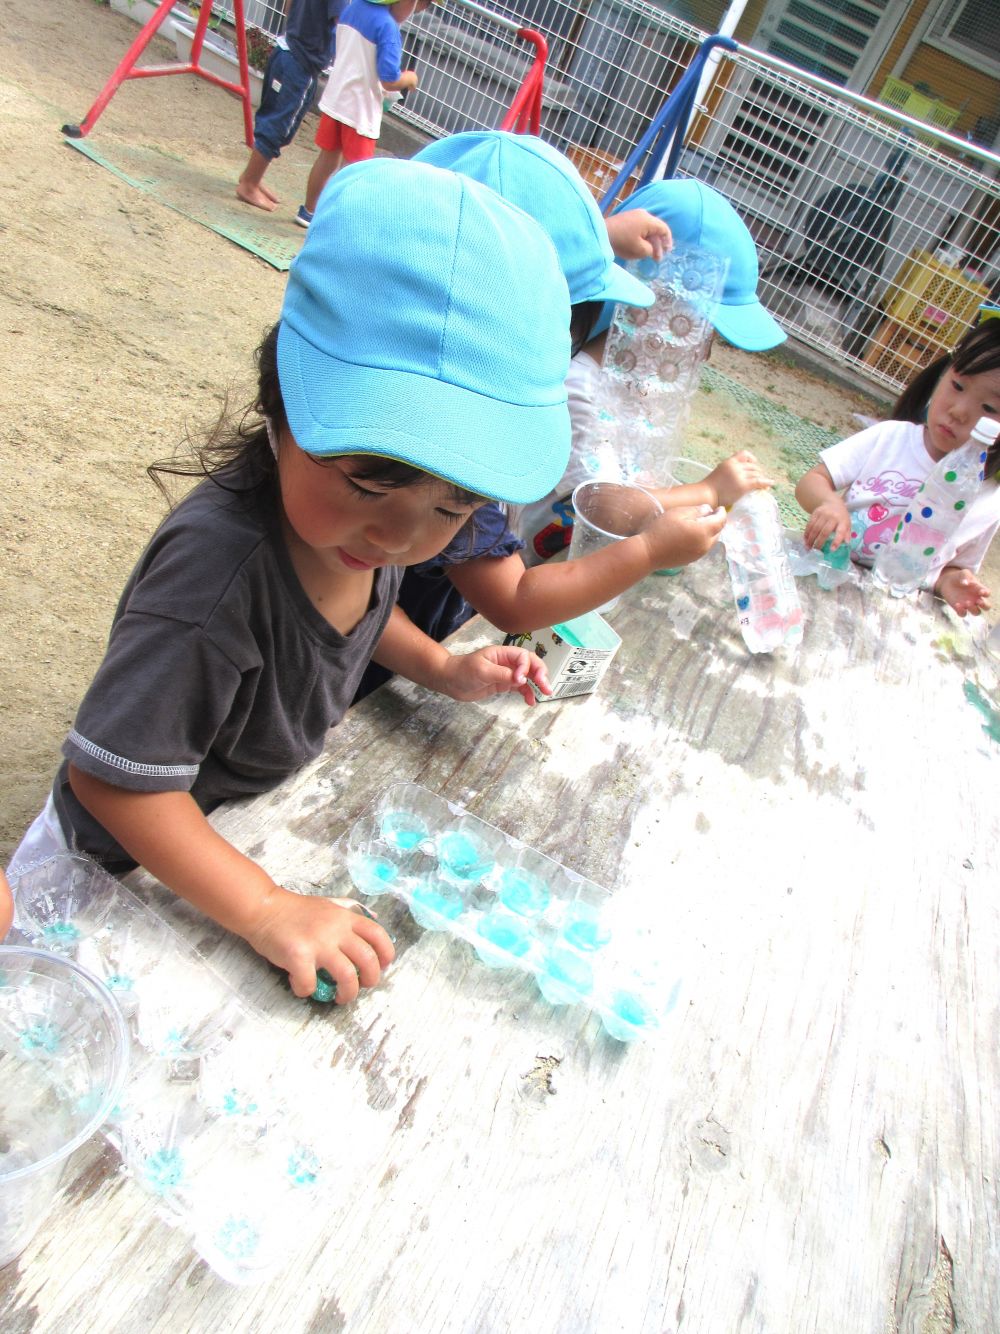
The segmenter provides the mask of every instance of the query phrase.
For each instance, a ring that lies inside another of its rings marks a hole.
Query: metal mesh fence
[[[925,98],[916,103],[910,86],[890,77],[878,104],[768,55],[742,47],[712,56],[676,171],[714,186],[732,202],[754,235],[761,264],[760,297],[789,333],[826,357],[895,392],[919,369],[952,348],[984,303],[1000,296],[1000,156],[948,135],[953,110]],[[404,26],[404,64],[417,67],[421,83],[392,113],[435,136],[499,124],[530,67],[534,49],[515,35],[518,25],[539,30],[549,43],[540,133],[570,156],[599,199],[609,187],[623,162],[687,68],[705,32],[643,0],[501,0],[489,10],[457,0],[445,0]],[[283,28],[284,0],[244,0],[247,22],[273,35]]]
[[[915,371],[949,350],[996,291],[1000,277],[1000,158],[927,128],[892,110],[766,64],[762,58],[743,50],[723,57],[716,92],[692,128],[679,168],[722,190],[748,223],[757,241],[762,273],[761,298],[787,330],[803,341],[892,389],[900,388]]]
[[[703,86],[677,174],[700,178],[729,197],[756,238],[761,264],[760,296],[790,334],[838,363],[896,391],[919,369],[951,348],[983,303],[1000,292],[1000,156],[948,136],[938,123],[916,121],[895,105],[882,106],[747,48],[718,54],[713,78]],[[542,114],[542,134],[572,157],[598,198],[609,187],[627,155],[682,74],[705,33],[640,0],[596,0],[585,10],[560,0],[524,0],[519,7],[497,5],[497,14],[537,29],[550,42]],[[406,55],[420,71],[421,84],[396,113],[434,135],[498,125],[529,66],[530,54],[511,32],[449,0],[404,28]],[[898,103],[889,80],[885,100]]]
[[[396,114],[434,135],[498,125],[530,65],[531,50],[508,29],[511,20],[542,33],[549,45],[542,109],[542,135],[571,156],[597,193],[612,182],[616,169],[684,70],[702,35],[698,30],[639,0],[625,6],[596,0],[585,10],[564,0],[528,0],[517,6],[502,3],[492,6],[502,24],[453,0],[446,0],[403,29],[405,56],[419,69],[420,85]]]

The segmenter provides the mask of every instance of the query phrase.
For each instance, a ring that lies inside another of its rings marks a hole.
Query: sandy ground
[[[5,858],[43,801],[77,704],[100,658],[118,594],[143,544],[164,511],[163,499],[144,471],[214,420],[225,400],[240,407],[250,398],[251,350],[279,310],[285,276],[251,254],[158,203],[66,147],[59,127],[80,120],[139,29],[128,20],[91,0],[5,0],[0,7],[0,41],[5,54],[0,80],[0,217],[4,218],[0,265],[0,313],[4,350],[0,420],[4,458],[2,599],[4,632],[0,646],[0,854]],[[238,103],[204,81],[188,76],[129,82],[117,93],[90,138],[95,145],[122,142],[154,146],[206,167],[221,196],[228,196],[246,156]],[[719,347],[712,363],[804,416],[847,434],[856,427],[850,413],[871,411],[871,403],[773,358],[755,358]],[[273,170],[288,228],[315,150],[309,123]],[[765,449],[723,405],[699,402],[691,428],[702,444],[728,453],[730,440]],[[173,59],[173,46],[159,42],[155,60]]]

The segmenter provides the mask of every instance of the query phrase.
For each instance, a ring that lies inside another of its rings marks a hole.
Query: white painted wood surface
[[[319,762],[271,795],[221,812],[217,826],[286,883],[343,886],[331,845],[376,794],[398,778],[416,780],[630,899],[661,935],[664,960],[685,979],[679,1010],[656,1042],[619,1046],[583,1009],[552,1010],[528,979],[484,968],[467,947],[419,930],[397,906],[382,915],[397,936],[398,959],[383,985],[346,1009],[321,1010],[294,1000],[268,966],[140,875],[132,885],[354,1095],[355,1122],[328,1128],[342,1146],[342,1171],[323,1199],[322,1240],[266,1287],[231,1289],[199,1261],[95,1140],[75,1161],[63,1206],[19,1263],[0,1274],[2,1330],[364,1331],[721,1332],[920,1334],[1000,1328],[998,1213],[998,750],[964,691],[971,684],[998,701],[996,662],[940,608],[892,601],[864,585],[825,593],[801,582],[809,623],[797,658],[750,657],[736,631],[721,552],[674,579],[647,579],[611,615],[625,643],[598,695],[529,709],[512,699],[462,706],[396,682],[349,715]],[[687,596],[702,609],[689,641],[677,638],[667,613]],[[484,638],[477,621],[461,637]]]

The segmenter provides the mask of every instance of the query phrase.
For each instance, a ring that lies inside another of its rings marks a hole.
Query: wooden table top
[[[750,656],[739,637],[721,550],[674,578],[648,578],[609,615],[624,644],[595,695],[527,708],[513,696],[470,706],[395,681],[348,714],[317,762],[269,795],[218,812],[216,826],[287,885],[344,887],[333,843],[387,786],[404,778],[425,785],[567,866],[621,893],[651,925],[683,986],[678,1007],[655,1040],[623,1046],[584,1007],[550,1008],[528,976],[485,968],[466,944],[415,927],[402,905],[381,901],[399,956],[381,985],[345,1009],[300,1003],[255,955],[140,874],[129,882],[304,1052],[326,1067],[337,1095],[328,1131],[344,1152],[321,1203],[321,1235],[278,1277],[258,1288],[230,1288],[165,1224],[98,1139],[74,1158],[64,1202],[20,1261],[0,1275],[0,1328],[14,1330],[508,1331],[849,1332],[984,1330],[1000,1326],[998,1058],[1000,950],[997,665],[981,641],[929,600],[895,602],[863,582],[828,592],[799,580],[808,625],[796,657]],[[678,636],[669,614],[688,603],[698,616],[689,638]],[[469,645],[498,637],[477,619],[458,638]]]

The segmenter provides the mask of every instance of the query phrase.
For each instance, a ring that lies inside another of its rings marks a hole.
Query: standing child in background
[[[417,630],[394,607],[402,568],[439,551],[488,497],[517,503],[542,493],[563,469],[570,442],[563,382],[569,351],[567,289],[550,242],[536,223],[481,186],[427,166],[386,159],[346,169],[325,193],[305,245],[292,265],[279,325],[266,337],[258,355],[258,423],[212,439],[194,466],[160,469],[204,478],[162,523],[134,570],[118,606],[106,654],[78,712],[48,804],[16,851],[10,874],[70,846],[121,874],[137,863],[288,973],[296,995],[311,995],[321,966],[336,980],[340,1003],[375,983],[394,951],[379,924],[323,898],[290,892],[213,830],[206,817],[221,802],[271,789],[321,752],[329,729],[342,719],[371,656],[412,680],[463,701],[514,690],[533,703],[531,680],[547,691],[544,667],[531,653],[498,646],[455,656]]]
[[[342,166],[372,158],[380,135],[384,94],[416,88],[418,80],[414,70],[401,71],[402,51],[399,27],[415,13],[427,8],[432,0],[351,0],[342,15],[338,28],[336,59],[319,106],[322,116],[314,141],[320,150],[308,178],[305,203],[297,210],[296,221],[301,227],[309,227],[324,185]]]
[[[502,631],[518,634],[570,619],[602,605],[660,567],[688,563],[704,554],[716,539],[725,519],[721,514],[708,517],[669,510],[642,533],[576,561],[528,570],[521,554],[525,542],[511,529],[505,509],[493,504],[478,512],[441,554],[405,572],[398,604],[419,627],[436,639],[446,638],[477,610]],[[615,264],[605,222],[579,172],[567,157],[539,138],[496,131],[457,134],[425,146],[413,160],[448,169],[486,185],[535,218],[552,238],[571,294],[573,342],[584,341],[604,301],[649,307],[654,295],[645,284]],[[364,694],[389,677],[375,665],[366,673],[360,694]],[[662,244],[662,229],[645,215],[630,231],[656,236]],[[659,498],[673,505],[674,492],[661,492]],[[697,503],[681,495],[677,504]],[[484,259],[484,281],[489,273],[489,261]]]
[[[833,550],[848,541],[854,561],[871,567],[880,548],[891,539],[897,524],[930,471],[945,455],[965,444],[980,417],[1000,418],[1000,321],[991,319],[968,331],[952,352],[916,375],[893,407],[892,417],[819,452],[821,461],[799,479],[795,497],[810,516],[803,535],[807,547],[820,548],[829,540]],[[935,561],[925,584],[962,616],[979,613],[989,607],[989,589],[975,577],[1000,522],[1000,489],[997,484],[1000,450],[999,442],[988,450],[983,488]]]
[[[264,72],[262,98],[254,120],[254,145],[248,162],[237,184],[236,194],[245,203],[272,212],[279,202],[278,198],[262,181],[269,166],[292,141],[315,96],[319,77],[333,59],[336,27],[344,0],[286,0],[287,23],[284,34],[277,39]]]

